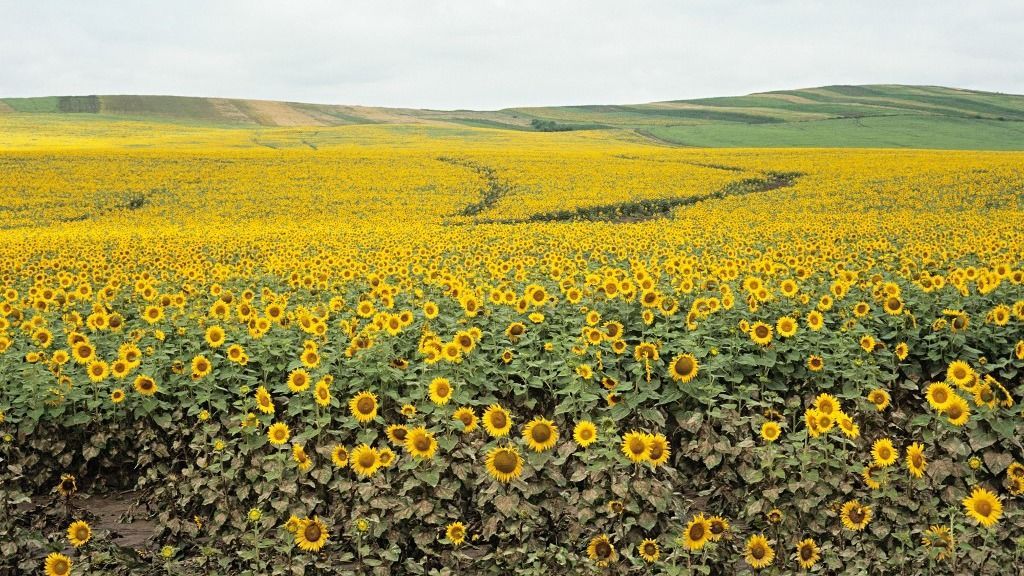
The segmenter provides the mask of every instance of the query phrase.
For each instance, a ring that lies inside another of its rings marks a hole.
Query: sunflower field
[[[424,125],[254,130],[133,122],[70,121],[39,128],[12,114],[0,123],[0,574],[791,574],[1013,574],[1024,562],[1024,153],[869,150],[680,149],[653,145],[609,131],[540,134]],[[132,502],[121,520],[149,519],[154,531],[142,545],[122,546],[116,524],[103,522],[92,503],[111,494]]]

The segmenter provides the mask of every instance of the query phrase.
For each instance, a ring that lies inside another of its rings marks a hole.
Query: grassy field
[[[1024,230],[1024,152],[817,148],[702,148],[665,145],[662,139],[723,138],[724,130],[785,130],[831,123],[878,132],[886,121],[902,119],[892,138],[920,138],[942,121],[983,142],[974,125],[1017,123],[963,116],[1006,112],[978,102],[970,109],[921,100],[903,115],[824,120],[821,110],[714,105],[714,114],[674,102],[643,107],[679,113],[600,109],[608,129],[556,132],[496,128],[494,122],[528,126],[523,113],[437,112],[335,110],[339,122],[365,115],[356,125],[268,126],[261,121],[300,122],[318,112],[277,103],[81,98],[14,102],[50,113],[0,113],[0,473],[0,573],[147,576],[206,574],[471,574],[475,575],[620,574],[938,573],[959,576],[1003,573],[1024,554]],[[590,109],[555,109],[558,123],[583,123]],[[815,135],[838,145],[836,131]]]
[[[245,128],[320,126],[324,127],[386,123],[466,126],[502,130],[533,131],[533,121],[552,122],[559,126],[601,128],[644,136],[668,145],[715,147],[855,147],[1024,150],[1024,96],[925,86],[872,85],[868,86],[835,86],[761,93],[745,96],[697,99],[632,105],[603,105],[515,108],[493,111],[454,110],[446,111],[277,102],[239,99],[162,96],[128,96],[9,98],[0,100],[0,114],[94,115],[134,120]]]

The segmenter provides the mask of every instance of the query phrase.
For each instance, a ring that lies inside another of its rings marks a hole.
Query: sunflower
[[[874,474],[883,469],[873,463],[871,463],[864,467],[862,471],[862,477],[866,485],[872,490],[876,490],[881,488],[882,483],[875,478]]]
[[[292,449],[293,455],[293,459],[296,463],[297,467],[302,471],[308,471],[312,466],[312,462],[306,453],[302,445],[298,444],[293,444]]]
[[[525,425],[523,429],[523,438],[531,449],[537,452],[541,452],[553,448],[559,437],[558,428],[553,422],[542,417],[536,417]]]
[[[415,416],[417,412],[417,410],[415,406],[411,404],[404,404],[401,409],[402,415],[407,418],[411,418]]]
[[[875,339],[870,335],[865,335],[860,338],[859,343],[860,347],[866,352],[870,353],[874,351],[876,344]]]
[[[429,459],[433,457],[437,449],[437,443],[432,433],[425,428],[421,426],[408,431],[404,445],[405,449],[414,457],[425,459]]]
[[[1024,480],[1024,464],[1019,463],[1021,462],[1014,461],[1007,467],[1006,472],[1007,476],[1011,477],[1011,478]]]
[[[81,547],[89,541],[92,535],[91,528],[87,522],[80,520],[72,523],[67,530],[67,538],[74,547]]]
[[[974,370],[965,362],[960,360],[956,360],[949,364],[947,371],[947,380],[960,387],[969,386],[975,375]]]
[[[601,534],[591,539],[588,545],[587,550],[588,557],[596,562],[600,566],[606,566],[610,563],[615,561],[617,557],[617,553],[609,538],[606,534]]]
[[[193,378],[202,378],[208,375],[212,372],[212,363],[205,356],[199,355],[194,357],[191,363]]]
[[[654,563],[660,558],[660,549],[656,540],[648,538],[641,541],[638,547],[638,555],[648,563]]]
[[[989,527],[997,523],[1002,513],[1002,505],[999,496],[983,488],[975,487],[970,496],[962,501],[968,515],[983,526]]]
[[[621,450],[632,462],[637,463],[646,462],[649,458],[649,446],[646,440],[646,435],[640,432],[634,431],[630,431],[623,435],[622,439]]]
[[[455,546],[459,546],[465,542],[466,534],[466,527],[460,520],[447,525],[445,533],[448,540]]]
[[[224,329],[218,325],[214,325],[209,327],[208,327],[205,333],[205,339],[208,345],[212,348],[219,348],[224,344],[226,335]]]
[[[77,485],[75,477],[70,474],[62,474],[61,479],[56,488],[59,493],[66,498],[74,495],[77,491]]]
[[[453,391],[450,381],[447,378],[439,377],[433,379],[429,386],[429,394],[432,402],[439,406],[447,404],[451,399]]]
[[[809,329],[813,331],[818,331],[823,327],[824,319],[823,315],[819,311],[813,310],[807,314],[806,321]]]
[[[927,466],[927,463],[923,453],[924,449],[923,445],[915,442],[908,446],[906,453],[906,462],[909,473],[917,478],[921,478]]]
[[[942,525],[931,525],[924,533],[922,537],[922,545],[926,548],[938,550],[936,558],[941,561],[951,557],[955,546],[955,540],[948,526]]]
[[[667,438],[662,434],[649,434],[645,436],[648,447],[648,462],[654,467],[660,466],[669,460],[671,450]]]
[[[583,448],[587,447],[597,440],[597,429],[593,422],[586,420],[582,420],[574,426],[573,436],[574,440]]]
[[[776,329],[779,335],[783,337],[791,337],[795,335],[797,331],[797,321],[793,318],[789,316],[784,316],[779,318],[776,324]]]
[[[510,341],[515,342],[526,333],[526,325],[520,322],[512,322],[506,329],[505,333]]]
[[[69,557],[55,552],[48,555],[45,560],[44,567],[47,576],[69,576],[71,573],[72,563]]]
[[[144,375],[140,375],[135,378],[133,385],[135,390],[141,395],[146,396],[153,396],[159,389],[155,381],[151,377]]]
[[[770,545],[768,541],[762,534],[749,537],[745,548],[746,552],[745,557],[746,562],[753,568],[758,569],[771,565],[775,557],[774,549]]]
[[[689,550],[699,550],[711,539],[711,528],[710,524],[703,514],[702,512],[693,517],[684,530],[681,539],[683,546]]]
[[[88,377],[93,382],[102,382],[109,374],[109,367],[108,363],[102,360],[94,359],[88,363],[87,368]]]
[[[289,374],[287,382],[288,388],[293,392],[297,393],[305,391],[310,386],[310,374],[304,369],[296,369]]]
[[[730,527],[729,522],[724,518],[720,516],[713,516],[707,519],[709,527],[709,537],[710,541],[715,542],[719,541],[728,531]]]
[[[770,524],[780,524],[784,519],[784,515],[782,511],[777,508],[773,508],[773,509],[766,513],[766,518]]]
[[[824,361],[822,357],[817,355],[810,355],[807,359],[806,364],[807,368],[811,371],[815,372],[819,372],[823,370],[824,366]]]
[[[406,440],[408,435],[408,429],[405,425],[397,424],[392,424],[387,427],[386,434],[391,443],[397,446],[404,446]]]
[[[294,534],[296,545],[301,549],[305,551],[315,552],[320,550],[324,545],[328,538],[328,532],[326,524],[317,517],[305,519],[300,521],[298,528]]]
[[[361,444],[352,450],[349,459],[350,466],[359,475],[368,477],[373,475],[380,467],[379,452],[366,444]]]
[[[683,383],[687,383],[691,381],[697,376],[699,369],[699,363],[695,357],[691,354],[680,354],[674,357],[670,365],[670,375],[672,379]]]
[[[266,414],[272,414],[275,412],[275,408],[272,397],[268,391],[264,386],[259,386],[255,394],[255,398],[259,411]]]
[[[378,404],[376,395],[367,391],[362,391],[350,400],[349,405],[350,412],[359,422],[364,423],[372,421],[377,415]]]
[[[464,406],[457,409],[453,415],[453,419],[462,423],[463,425],[463,432],[471,432],[477,428],[477,417],[474,411],[471,407]]]
[[[316,384],[314,388],[314,397],[317,405],[321,407],[326,407],[330,405],[332,397],[330,392],[330,388],[325,379],[321,379]]]
[[[349,462],[349,455],[347,449],[341,445],[336,445],[332,451],[331,457],[335,466],[339,468],[343,468],[347,466]]]
[[[767,346],[772,341],[772,329],[769,325],[759,321],[750,326],[749,334],[752,341],[761,346]]]
[[[898,451],[894,447],[892,441],[888,438],[884,438],[876,441],[872,447],[872,455],[874,463],[881,467],[887,467],[895,463],[899,455]]]
[[[906,359],[909,353],[909,348],[907,342],[900,342],[895,346],[894,352],[898,360],[902,361]]]
[[[484,412],[482,417],[485,430],[491,436],[496,438],[508,435],[512,427],[512,419],[507,411],[498,404],[491,404]]]
[[[288,426],[284,423],[279,422],[271,425],[267,432],[269,441],[273,445],[281,445],[288,441],[290,437],[290,431]]]
[[[843,525],[850,530],[859,531],[864,529],[868,524],[872,517],[872,512],[870,507],[861,505],[857,500],[852,500],[843,504],[841,511],[841,520]]]
[[[837,411],[840,407],[838,399],[834,396],[826,393],[822,393],[815,398],[814,406],[817,411],[823,414],[830,415]]]
[[[872,390],[868,393],[867,400],[875,406],[876,410],[880,412],[885,410],[890,405],[891,397],[887,391],[881,388],[877,388]]]
[[[820,558],[819,549],[816,543],[813,539],[808,538],[798,543],[796,547],[796,554],[799,565],[805,569],[812,568]]]
[[[968,403],[958,395],[954,395],[944,411],[951,424],[958,427],[966,424],[970,417],[970,408]]]
[[[497,447],[490,450],[486,458],[486,467],[489,474],[494,478],[500,482],[507,483],[519,477],[522,472],[522,460],[516,447]]]
[[[930,384],[926,391],[926,398],[930,406],[934,409],[940,412],[944,412],[951,402],[955,394],[951,388],[944,382],[936,382]]]
[[[396,460],[396,456],[394,452],[389,448],[386,447],[379,450],[378,455],[381,467],[385,468],[390,466]]]
[[[110,396],[111,400],[114,404],[119,404],[125,400],[126,395],[123,389],[117,388],[112,391]]]

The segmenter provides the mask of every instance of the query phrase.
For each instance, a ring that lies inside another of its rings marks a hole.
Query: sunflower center
[[[54,573],[59,574],[66,574],[69,570],[68,562],[63,559],[58,559],[53,565],[53,569]]]
[[[629,445],[629,449],[632,453],[637,454],[642,454],[646,449],[646,445],[641,438],[631,438]]]
[[[801,547],[800,554],[801,559],[806,561],[810,560],[813,555],[813,549],[809,546],[806,545]]]
[[[315,542],[319,540],[322,534],[319,526],[314,523],[308,523],[303,532],[305,539],[311,542]]]
[[[501,412],[496,412],[491,415],[490,421],[491,420],[492,427],[500,429],[503,428],[507,425],[507,419],[505,415]]]
[[[602,541],[597,544],[595,548],[596,553],[599,558],[607,558],[611,556],[612,549],[609,543]]]
[[[980,514],[984,516],[988,516],[992,512],[992,508],[991,503],[985,500],[980,500],[975,503],[975,510]]]
[[[762,545],[758,543],[753,546],[751,550],[751,556],[758,560],[762,559],[765,555],[766,551]]]
[[[766,338],[768,335],[768,331],[767,327],[763,326],[757,326],[754,331],[755,335],[759,338]]]
[[[552,430],[546,423],[537,423],[531,430],[531,435],[534,441],[540,443],[548,442],[552,435]]]
[[[501,450],[495,455],[494,464],[495,469],[504,474],[510,474],[515,470],[517,463],[517,458],[513,452],[506,450]]]
[[[373,466],[376,461],[376,457],[371,451],[366,451],[360,454],[359,461],[360,466],[364,468],[369,468]]]
[[[851,521],[855,524],[859,524],[863,521],[864,517],[863,511],[859,508],[853,508],[850,512],[849,516]]]
[[[450,392],[450,386],[446,383],[442,382],[437,385],[437,392],[438,396],[444,397],[448,396]]]
[[[430,446],[430,440],[424,435],[418,435],[414,440],[414,445],[418,451],[424,452],[428,450]]]
[[[404,441],[407,435],[407,430],[400,428],[396,428],[393,432],[394,437],[400,441]]]
[[[652,460],[658,460],[663,453],[663,449],[661,445],[656,443],[650,447],[650,451],[649,455]]]
[[[677,372],[682,375],[688,375],[693,372],[694,366],[694,361],[687,357],[683,357],[678,360],[675,367]]]
[[[954,405],[949,408],[947,413],[950,418],[955,420],[959,418],[963,414],[961,407],[957,405]]]
[[[966,372],[963,368],[958,366],[954,369],[953,374],[956,379],[961,380],[966,378]]]
[[[593,436],[593,432],[588,428],[582,428],[579,433],[580,438],[584,440],[590,440]]]
[[[705,533],[705,529],[703,523],[696,523],[690,527],[689,534],[690,539],[694,541],[699,541],[704,537]]]
[[[644,546],[644,553],[649,556],[654,556],[658,552],[655,544],[651,543],[646,543]]]
[[[90,535],[88,528],[84,527],[80,527],[76,529],[76,539],[80,540],[84,540],[88,539]]]
[[[922,463],[922,458],[919,454],[914,454],[911,456],[911,460],[914,466],[918,468],[922,467],[923,461]]]
[[[935,391],[933,395],[936,402],[941,404],[948,400],[948,394],[944,389],[940,388]]]
[[[720,522],[716,521],[713,521],[710,526],[710,532],[715,535],[722,534],[725,529],[724,525]]]
[[[368,397],[361,397],[358,401],[356,406],[359,412],[363,414],[368,414],[372,412],[375,407],[375,403],[372,398]]]

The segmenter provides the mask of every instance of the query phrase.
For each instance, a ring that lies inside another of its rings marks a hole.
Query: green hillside
[[[714,147],[882,147],[1015,150],[1024,149],[1024,96],[929,86],[869,85],[861,86],[836,86],[758,93],[745,96],[696,99],[632,105],[598,105],[516,108],[493,111],[450,111],[350,106],[219,98],[112,95],[0,99],[0,114],[36,113],[61,114],[93,114],[104,117],[232,126],[334,126],[375,123],[407,124],[412,123],[452,124],[485,129],[551,131],[580,130],[616,130],[663,145]]]

